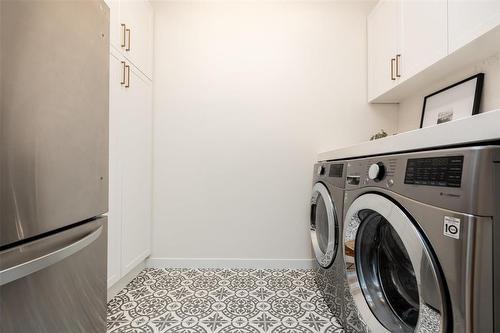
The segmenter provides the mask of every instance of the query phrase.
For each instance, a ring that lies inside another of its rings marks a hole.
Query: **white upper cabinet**
[[[153,28],[154,12],[151,3],[147,0],[105,0],[106,4],[110,7],[110,37],[111,45],[130,61],[139,70],[150,79],[152,79],[153,47]]]
[[[152,79],[153,39],[153,9],[150,2],[145,0],[122,0],[120,3],[120,28],[125,29],[124,38],[124,43],[125,56],[130,61],[149,78]]]
[[[375,103],[396,103],[436,80],[451,73],[472,62],[481,60],[500,50],[500,0],[381,0],[367,17],[368,51],[368,101]]]
[[[104,0],[110,9],[110,41],[111,45],[118,49],[120,47],[123,38],[121,32],[120,25],[115,23],[120,22],[120,2],[117,0]]]
[[[396,74],[396,57],[399,47],[400,3],[396,1],[386,0],[379,2],[367,18],[368,38],[368,95],[370,100],[393,87],[396,83],[397,78]]]
[[[407,0],[401,2],[401,19],[400,58],[398,64],[401,74],[403,80],[414,75],[441,59],[447,55],[447,4],[446,0],[425,1]]]
[[[450,54],[483,34],[500,25],[500,0],[476,0],[472,1],[458,0],[448,0],[449,48]]]

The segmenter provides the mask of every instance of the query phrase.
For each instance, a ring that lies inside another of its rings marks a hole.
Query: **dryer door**
[[[320,265],[325,268],[330,267],[335,257],[338,245],[338,223],[334,203],[328,190],[324,184],[318,182],[314,185],[311,203],[311,217],[310,222],[311,238],[314,252],[317,260]]]
[[[445,293],[438,266],[424,236],[405,212],[389,199],[378,194],[364,194],[355,200],[349,208],[345,218],[344,243],[344,257],[349,288],[361,317],[371,331],[376,332],[444,332]]]

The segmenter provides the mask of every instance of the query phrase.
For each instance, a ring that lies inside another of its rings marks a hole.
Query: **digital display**
[[[343,171],[343,164],[331,164],[330,167],[329,173],[329,177],[342,177]]]
[[[405,184],[452,187],[460,187],[461,183],[463,163],[463,156],[449,156],[445,157],[411,159],[410,158],[407,162],[405,177]]]

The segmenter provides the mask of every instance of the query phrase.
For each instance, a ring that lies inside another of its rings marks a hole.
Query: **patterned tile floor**
[[[314,272],[310,270],[262,270],[240,269],[166,269],[146,268],[132,282],[108,303],[108,333],[125,332],[150,333],[159,332],[200,333],[259,333],[263,332],[276,333],[339,333],[343,331],[338,321],[331,313],[316,287],[314,280]]]

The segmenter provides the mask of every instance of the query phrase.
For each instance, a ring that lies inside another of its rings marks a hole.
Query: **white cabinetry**
[[[449,0],[448,5],[449,46],[449,51],[453,52],[463,46],[485,33],[499,25],[500,25],[500,0],[478,0],[474,1],[454,0]]]
[[[123,39],[123,35],[121,32],[121,28],[119,24],[115,24],[120,22],[120,0],[104,0],[110,9],[110,43],[112,47],[119,49]]]
[[[430,1],[418,1],[401,1],[401,27],[400,50],[401,58],[399,63],[401,74],[403,80],[416,74],[439,60],[447,55],[447,2],[444,0]]]
[[[443,76],[451,74],[457,69],[479,59],[490,56],[494,52],[500,51],[498,40],[500,33],[500,0],[490,0],[467,1],[459,0],[435,0],[431,1],[413,0],[381,0],[367,17],[368,41],[368,101],[378,103],[396,103],[416,90],[422,88]]]
[[[381,0],[369,15],[367,19],[368,39],[368,97],[370,101],[376,98],[416,73],[420,71],[447,55],[447,4],[445,0],[425,1],[409,0],[405,1]]]
[[[152,160],[152,84],[151,77],[146,75],[144,56],[132,57],[123,49],[112,45],[110,55],[109,164],[108,263],[108,287],[113,285],[147,257],[151,250]],[[126,1],[107,1],[111,11],[111,35],[112,43],[121,43],[123,35],[118,19],[124,12],[124,7],[138,5]],[[149,41],[143,43],[143,54],[152,54],[152,32],[133,28],[140,25],[132,23],[126,28],[136,32],[135,38],[140,46],[140,41]],[[152,15],[149,11],[145,13],[138,10],[135,14],[131,12],[126,15],[129,22],[144,22],[152,20]],[[140,9],[145,2],[137,1]],[[138,59],[135,64],[131,59]]]
[[[120,279],[121,275],[121,253],[122,231],[122,165],[120,161],[121,150],[122,146],[120,140],[122,136],[120,132],[122,128],[121,119],[121,113],[125,103],[125,89],[120,83],[123,76],[123,65],[117,57],[110,55],[110,84],[109,93],[110,97],[109,104],[109,202],[108,225],[108,286],[112,285]]]
[[[127,79],[128,87],[125,91],[124,105],[122,109],[121,120],[122,125],[121,132],[121,143],[120,156],[122,176],[121,188],[122,206],[122,275],[127,273],[150,254],[151,225],[152,159],[152,83],[133,67],[130,68],[130,83]]]
[[[153,27],[154,13],[151,3],[147,0],[104,0],[110,8],[110,35],[111,45],[148,78],[152,80],[153,38]]]
[[[112,285],[132,269],[150,254],[151,240],[152,142],[152,83],[139,71],[113,50],[110,59],[110,117],[109,206],[108,233],[108,286]]]
[[[138,0],[132,1],[121,1],[120,6],[120,24],[124,24],[126,29],[125,40],[125,57],[144,73],[147,77],[152,78],[153,38],[153,10],[149,1],[143,0]],[[123,29],[123,26],[119,26]]]
[[[368,38],[368,88],[369,100],[388,90],[396,84],[396,56],[399,50],[400,3],[396,1],[385,0],[379,2],[367,18]]]

